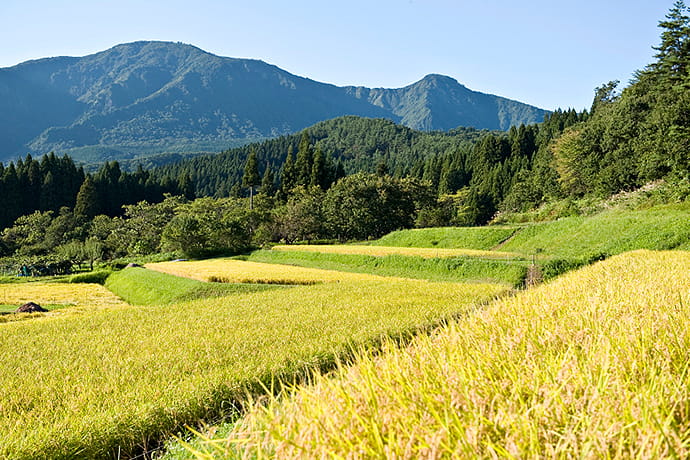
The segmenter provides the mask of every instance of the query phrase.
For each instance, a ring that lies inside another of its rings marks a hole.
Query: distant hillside
[[[228,196],[234,194],[233,187],[239,186],[247,157],[252,149],[256,151],[261,175],[269,165],[277,181],[289,151],[295,160],[302,136],[306,132],[314,148],[323,151],[329,164],[340,163],[345,173],[366,172],[375,172],[379,165],[384,165],[390,174],[399,177],[407,176],[415,167],[423,169],[426,161],[444,153],[468,154],[476,142],[490,131],[468,128],[459,128],[446,132],[437,131],[429,133],[415,130],[384,119],[375,119],[345,116],[318,123],[298,133],[284,136],[227,150],[219,154],[200,155],[163,165],[153,171],[153,175],[176,177],[188,174],[196,186],[196,193],[200,196]]]
[[[5,161],[28,152],[40,154],[53,150],[87,161],[124,159],[166,152],[178,153],[221,150],[248,140],[273,137],[296,132],[317,122],[348,114],[389,119],[418,130],[446,130],[460,126],[507,130],[510,126],[542,121],[546,111],[499,97],[471,91],[451,78],[432,74],[418,82],[401,89],[372,89],[360,87],[339,87],[296,76],[259,60],[239,59],[215,56],[191,45],[165,42],[134,42],[85,57],[58,57],[26,62],[0,71],[0,160]]]

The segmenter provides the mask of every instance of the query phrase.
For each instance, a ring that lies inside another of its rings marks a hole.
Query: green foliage
[[[81,273],[73,275],[68,278],[68,283],[91,283],[104,285],[108,277],[112,274],[111,270],[103,269],[105,270],[98,270],[85,273]]]
[[[364,239],[372,237],[376,238],[397,229],[413,227],[416,210],[415,193],[416,188],[412,182],[394,179],[389,176],[381,176],[361,174],[355,174],[342,179],[329,189],[324,200],[324,213],[331,235],[343,240]]]
[[[165,227],[161,236],[162,246],[171,250],[178,251],[189,257],[200,257],[230,253],[236,253],[246,250],[251,244],[250,228],[248,226],[249,214],[242,202],[236,199],[230,199],[214,200],[210,198],[201,198],[189,203],[181,204],[176,210],[176,214]]]

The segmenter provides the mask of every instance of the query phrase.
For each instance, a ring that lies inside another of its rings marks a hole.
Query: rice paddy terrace
[[[115,272],[103,284],[47,282],[0,282],[0,312],[28,300],[50,306],[49,311],[0,322],[0,458],[128,458],[159,447],[166,438],[200,422],[234,421],[185,444],[168,445],[167,458],[303,457],[390,457],[409,458],[521,456],[687,456],[690,428],[686,423],[689,351],[685,309],[690,305],[690,253],[641,251],[622,254],[522,292],[531,260],[584,259],[595,253],[618,254],[638,246],[650,249],[688,249],[690,224],[682,212],[649,213],[639,216],[619,215],[600,223],[574,219],[538,225],[473,229],[434,229],[397,232],[369,245],[275,247],[238,258],[156,263]],[[267,405],[252,406],[247,395],[261,396],[275,389]]]

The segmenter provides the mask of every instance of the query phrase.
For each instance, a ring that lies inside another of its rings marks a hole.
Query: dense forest
[[[157,168],[154,174],[174,176],[188,175],[196,185],[196,195],[217,197],[240,196],[246,193],[241,184],[244,165],[251,151],[256,151],[259,170],[262,177],[268,168],[275,179],[275,186],[279,185],[284,162],[297,161],[297,155],[305,160],[314,155],[323,157],[323,161],[347,174],[358,172],[375,172],[383,166],[395,177],[405,177],[414,165],[430,157],[459,150],[468,151],[476,140],[489,131],[470,128],[459,128],[446,132],[439,131],[427,133],[414,130],[385,119],[375,119],[347,116],[319,123],[299,133],[231,149],[216,155],[199,156]]]
[[[239,251],[272,241],[367,239],[380,236],[392,230],[414,226],[481,225],[504,213],[527,211],[553,201],[604,197],[663,179],[675,193],[674,199],[689,198],[690,155],[690,10],[679,0],[659,24],[662,31],[654,62],[636,73],[631,84],[617,93],[618,82],[609,82],[596,89],[591,109],[580,113],[570,110],[552,112],[539,124],[515,127],[504,133],[461,128],[448,132],[419,132],[382,119],[369,119],[349,116],[323,122],[296,134],[232,149],[217,155],[198,157],[146,171],[122,172],[117,163],[106,163],[96,174],[86,174],[67,157],[47,156],[38,161],[30,157],[0,169],[0,190],[6,199],[0,222],[5,229],[0,237],[0,251],[7,257],[48,257],[54,255],[108,258],[172,251],[192,257]]]

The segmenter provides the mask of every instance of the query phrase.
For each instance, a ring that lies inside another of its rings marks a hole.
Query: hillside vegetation
[[[404,349],[390,343],[384,354],[361,353],[352,367],[344,367],[335,375],[313,377],[313,385],[286,388],[286,397],[258,406],[232,428],[227,438],[199,439],[189,447],[183,458],[343,458],[354,455],[370,458],[482,458],[512,457],[683,458],[690,455],[690,432],[687,422],[690,409],[690,378],[688,372],[690,341],[690,253],[635,251],[599,263],[512,298],[501,300],[428,336],[421,336]]]
[[[392,232],[373,242],[372,245],[379,246],[386,246],[432,248],[461,248],[481,250],[490,250],[513,235],[518,228],[493,226],[491,227],[442,227],[406,230]]]

